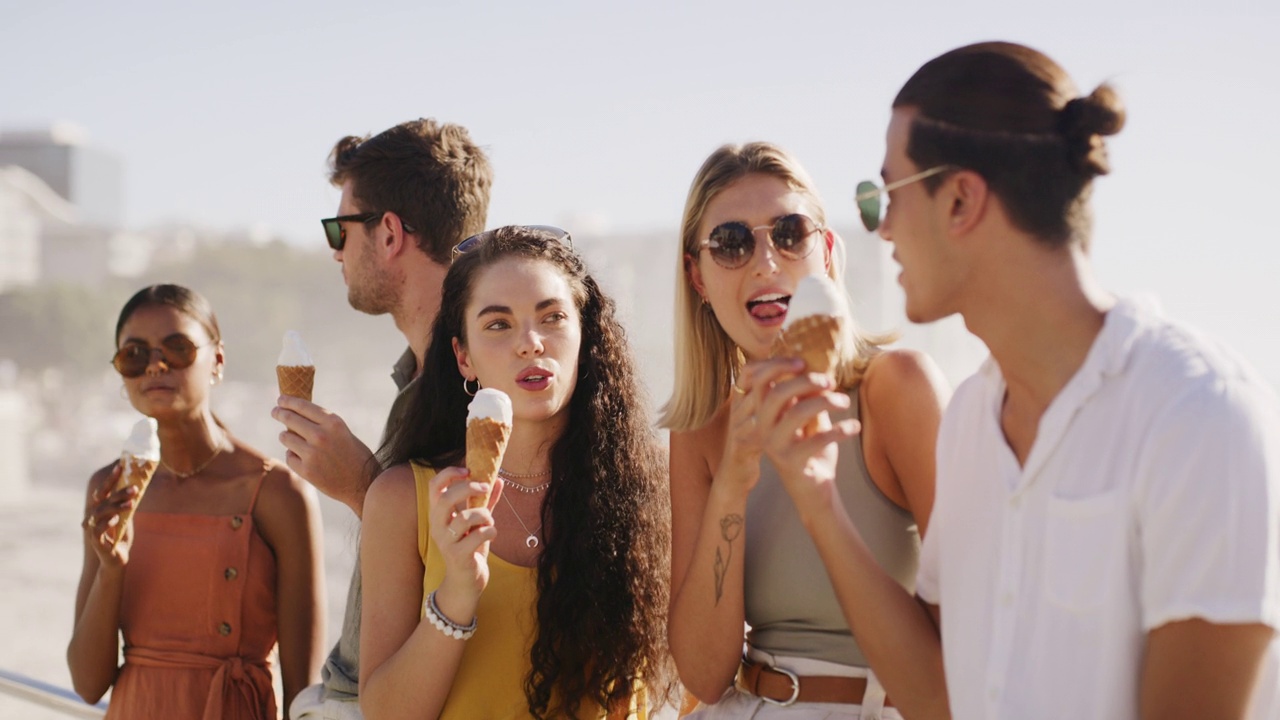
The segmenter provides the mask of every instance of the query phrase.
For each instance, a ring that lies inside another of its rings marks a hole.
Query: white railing
[[[90,705],[68,690],[0,668],[0,692],[58,712],[69,717],[86,718],[103,718],[107,707],[105,703]]]

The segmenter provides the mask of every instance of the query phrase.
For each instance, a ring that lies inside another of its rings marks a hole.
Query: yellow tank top
[[[476,608],[477,630],[467,644],[440,716],[441,720],[488,718],[495,720],[523,720],[530,717],[524,692],[524,681],[530,669],[530,651],[535,632],[536,570],[512,564],[489,553],[490,578]],[[432,468],[413,462],[416,489],[419,552],[425,567],[423,586],[424,597],[439,586],[444,577],[444,560],[429,534],[429,481],[436,474]],[[579,714],[583,717],[605,717],[595,706],[585,704]],[[633,707],[627,717],[646,720],[647,713]]]

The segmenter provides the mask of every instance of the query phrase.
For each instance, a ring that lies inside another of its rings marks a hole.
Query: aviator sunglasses
[[[153,347],[143,341],[130,341],[119,349],[112,359],[113,367],[125,378],[136,378],[143,375],[151,361],[152,353],[158,350],[161,354],[161,361],[167,370],[180,370],[191,366],[194,362],[201,346],[196,345],[191,339],[182,334],[174,334],[162,340],[159,347]]]
[[[358,222],[366,224],[376,219],[380,219],[387,211],[378,211],[325,218],[321,220],[328,243],[333,250],[338,251],[343,250],[347,237],[346,230],[341,223],[346,222]],[[413,227],[405,223],[402,218],[401,222],[405,232],[411,234],[416,232]]]
[[[816,234],[824,229],[809,217],[801,214],[790,214],[779,218],[771,225],[751,227],[742,222],[734,221],[723,223],[712,229],[708,238],[698,244],[699,249],[707,248],[715,262],[726,269],[736,269],[745,266],[753,255],[756,246],[755,233],[760,230],[768,230],[769,238],[777,252],[783,257],[790,260],[799,260],[808,256],[817,244],[814,239]]]
[[[497,231],[495,228],[469,237],[452,248],[451,261],[455,260],[460,256],[478,247],[492,238]],[[519,227],[525,230],[538,232],[550,235],[557,241],[573,249],[572,235],[567,231],[558,227],[546,225],[524,225]]]
[[[881,187],[872,181],[867,180],[858,183],[854,199],[860,212],[861,221],[866,229],[870,232],[875,232],[883,221],[887,205],[882,206],[881,195],[913,183],[956,168],[951,165],[940,165],[904,178]]]

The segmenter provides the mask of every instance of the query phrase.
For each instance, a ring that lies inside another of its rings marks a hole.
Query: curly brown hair
[[[389,465],[417,459],[438,468],[459,464],[465,452],[465,422],[469,397],[464,393],[451,343],[454,337],[465,343],[464,315],[477,274],[503,258],[518,257],[544,261],[562,272],[572,288],[582,323],[577,383],[569,402],[569,423],[550,451],[552,480],[541,514],[547,540],[537,563],[537,633],[530,652],[531,668],[524,683],[529,710],[534,717],[575,716],[587,700],[610,710],[626,704],[641,682],[659,705],[670,697],[674,681],[666,643],[666,613],[669,591],[670,514],[667,469],[648,418],[632,355],[611,299],[604,295],[574,250],[543,231],[511,225],[494,231],[482,244],[455,260],[443,284],[442,298],[420,380],[404,418],[378,454]]]

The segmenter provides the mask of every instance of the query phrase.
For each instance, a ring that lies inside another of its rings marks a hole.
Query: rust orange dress
[[[134,516],[134,540],[124,578],[121,615],[125,659],[113,687],[106,719],[164,718],[175,720],[261,720],[278,718],[268,655],[277,641],[276,594],[277,569],[274,554],[255,529],[252,514],[266,474],[265,470],[244,513],[233,515],[170,514],[139,511]]]

